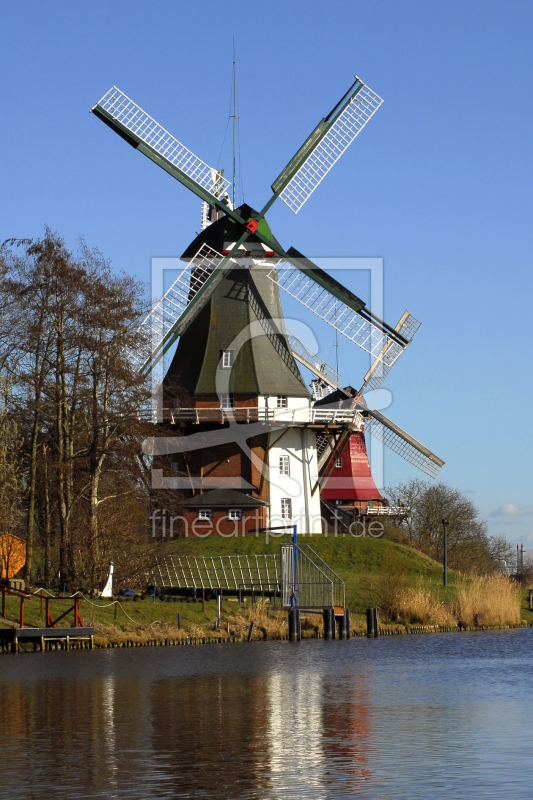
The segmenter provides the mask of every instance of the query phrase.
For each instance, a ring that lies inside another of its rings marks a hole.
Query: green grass
[[[362,579],[370,575],[379,573],[388,563],[400,563],[405,571],[408,583],[414,585],[421,581],[425,585],[439,588],[440,597],[444,600],[452,599],[455,591],[456,572],[448,571],[449,586],[445,590],[442,584],[442,566],[430,558],[411,548],[384,539],[360,538],[344,535],[304,535],[298,538],[310,547],[345,581],[347,606],[355,613],[361,608],[361,599],[358,592]],[[172,549],[176,555],[190,556],[245,555],[279,553],[280,543],[290,541],[289,537],[268,538],[263,534],[240,537],[208,537],[204,539],[192,538],[177,540]]]
[[[204,625],[214,621],[217,616],[217,608],[214,600],[205,603],[205,614],[202,613],[202,603],[170,602],[149,599],[137,602],[122,599],[117,610],[117,617],[115,621],[115,604],[108,606],[110,600],[96,599],[80,600],[79,612],[86,626],[96,622],[103,625],[128,625],[130,621],[124,612],[137,624],[150,625],[157,621],[170,625],[177,626],[178,613],[181,613],[181,624],[185,631],[189,625]],[[45,615],[40,613],[40,598],[25,599],[24,616],[24,626],[45,627]],[[9,596],[6,600],[6,619],[19,623],[20,607],[20,600]],[[52,601],[50,603],[50,612],[54,620],[70,607],[67,601]],[[73,611],[57,625],[67,627],[74,623]],[[4,623],[0,619],[0,627],[9,627]]]
[[[457,574],[450,569],[448,575],[449,587],[442,587],[442,565],[412,548],[383,539],[359,538],[348,536],[305,535],[298,538],[313,549],[345,581],[347,605],[355,618],[362,618],[365,605],[361,592],[361,584],[368,576],[377,575],[392,564],[400,564],[409,585],[420,585],[437,591],[443,601],[454,600]],[[202,603],[174,602],[147,599],[143,601],[122,600],[120,604],[136,624],[149,625],[157,621],[176,627],[179,612],[183,631],[191,625],[210,625],[216,619],[217,611],[215,600],[205,602],[205,615],[202,611]],[[280,543],[290,541],[289,537],[270,537],[260,534],[227,538],[222,537],[192,538],[177,540],[169,547],[176,556],[201,556],[279,554]],[[80,614],[87,624],[96,623],[104,625],[129,625],[129,620],[119,606],[115,622],[115,605],[108,606],[109,601],[93,599],[94,605],[82,600],[80,604]],[[25,602],[25,624],[35,626],[44,626],[44,619],[40,613],[40,600],[36,598]],[[7,618],[18,622],[20,601],[10,597],[6,603]],[[533,612],[528,611],[527,592],[523,592],[522,617],[525,622],[533,624]],[[65,601],[51,601],[51,614],[55,618],[69,607]],[[224,598],[225,611],[236,611],[238,607],[236,601]],[[72,613],[66,620],[67,625],[73,621]]]

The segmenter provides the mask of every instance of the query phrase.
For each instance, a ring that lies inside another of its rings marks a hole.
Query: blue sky
[[[393,325],[406,307],[424,324],[386,383],[395,400],[385,413],[446,460],[441,479],[469,493],[496,532],[505,532],[511,541],[533,546],[533,433],[529,413],[532,387],[531,352],[532,153],[533,5],[525,2],[350,2],[326,4],[311,2],[242,3],[120,2],[25,2],[1,5],[1,72],[0,239],[42,235],[46,223],[74,246],[79,233],[110,257],[115,268],[149,281],[151,257],[180,255],[199,227],[199,201],[133,150],[87,112],[112,84],[116,84],[209,164],[217,165],[228,118],[233,35],[236,41],[244,200],[257,208],[269,197],[269,185],[321,117],[328,113],[357,74],[385,100],[384,105],[296,217],[280,202],[268,215],[277,239],[314,257],[348,256],[383,257],[385,266],[385,318]],[[357,385],[365,365],[347,342],[340,345],[340,368],[347,382]],[[393,454],[385,456],[385,482],[392,483],[417,473]],[[319,336],[322,355],[331,358],[332,334]],[[229,133],[219,166],[231,169]],[[369,286],[358,276],[347,283],[363,294]]]

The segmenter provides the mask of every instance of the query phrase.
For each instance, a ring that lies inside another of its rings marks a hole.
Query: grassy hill
[[[301,535],[299,540],[310,546],[344,581],[346,586],[346,603],[353,612],[361,610],[365,600],[363,586],[374,576],[401,571],[408,585],[415,585],[421,582],[435,588],[442,585],[442,565],[412,548],[383,539],[355,538],[349,535],[311,535]],[[289,541],[289,537],[269,538],[262,534],[243,537],[209,537],[205,539],[191,538],[176,541],[171,550],[177,555],[188,556],[246,555],[270,553],[277,554],[281,543]],[[442,588],[442,600],[452,599],[456,574],[449,570],[448,574],[449,586],[447,590]]]
[[[410,587],[432,594],[440,602],[447,603],[455,601],[465,581],[450,569],[448,575],[449,587],[442,586],[442,565],[412,548],[383,539],[357,538],[349,536],[304,535],[298,539],[309,546],[344,580],[346,589],[346,604],[350,609],[353,621],[363,621],[365,609],[371,605],[383,606],[382,601],[387,595],[394,596]],[[118,626],[130,636],[132,630],[141,633],[144,625],[147,636],[152,636],[157,625],[171,627],[175,632],[179,613],[183,632],[193,626],[215,636],[214,622],[217,616],[217,607],[214,599],[206,601],[204,614],[201,602],[175,598],[171,602],[148,599],[142,601],[122,600],[118,607],[106,600],[88,598],[80,602],[80,612],[87,624],[95,624],[108,633]],[[243,537],[214,537],[177,540],[168,544],[167,553],[177,556],[202,557],[216,556],[278,554],[280,543],[290,541],[289,537],[273,537],[260,534]],[[239,611],[236,598],[224,597],[224,627],[240,626],[242,635],[251,618],[250,598],[247,607]],[[34,598],[25,602],[25,624],[39,626],[45,624],[40,612],[40,599]],[[16,598],[7,598],[7,619],[18,620],[20,604]],[[54,619],[67,609],[66,602],[50,601],[51,612]],[[526,592],[522,592],[521,617],[531,625],[533,615],[526,610]],[[277,612],[280,619],[284,617],[283,612]],[[382,615],[382,624],[386,622],[386,615]]]
[[[299,539],[310,546],[346,583],[346,602],[354,617],[363,619],[364,609],[373,601],[368,595],[368,582],[374,577],[401,572],[407,585],[442,586],[442,567],[431,559],[408,547],[382,539],[356,538],[349,536],[302,535]],[[289,541],[289,537],[267,538],[265,533],[243,537],[222,537],[192,538],[177,540],[169,545],[168,552],[178,556],[210,556],[279,554],[280,543]],[[141,602],[121,601],[128,616],[136,623],[149,625],[155,621],[175,625],[180,613],[183,626],[204,624],[215,620],[217,612],[215,600],[206,602],[206,614],[202,614],[201,603],[171,602],[153,602],[149,599]],[[80,612],[86,621],[110,625],[115,625],[115,606],[107,601],[95,598],[93,606],[88,598],[81,601]],[[25,620],[27,625],[44,625],[40,610],[40,599],[31,599],[25,603]],[[18,621],[20,604],[19,599],[7,598],[7,619]],[[59,616],[68,606],[65,601],[52,601],[50,607],[53,618]],[[450,588],[441,591],[443,600],[453,595],[454,573],[449,572]],[[119,606],[117,613],[117,623],[129,623],[126,615]]]

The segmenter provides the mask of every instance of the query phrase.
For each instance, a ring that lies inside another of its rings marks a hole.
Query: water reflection
[[[512,633],[447,637],[404,637],[410,641],[389,640],[328,643],[311,642],[293,646],[283,643],[148,650],[9,655],[0,660],[0,743],[3,769],[0,798],[82,798],[269,798],[439,797],[452,788],[459,797],[528,797],[527,773],[532,764],[527,745],[531,630]]]

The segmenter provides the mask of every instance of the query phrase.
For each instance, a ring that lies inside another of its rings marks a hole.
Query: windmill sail
[[[220,200],[230,187],[230,183],[218,172],[201,160],[127,96],[114,85],[90,111],[129,143],[202,198],[206,202],[216,205],[223,205]]]
[[[319,378],[332,387],[338,390],[341,376],[336,370],[308,348],[295,336],[287,330],[287,338],[294,358]]]
[[[235,263],[204,244],[191,261],[182,271],[167,291],[155,305],[140,325],[139,330],[144,336],[144,345],[137,350],[128,352],[130,362],[135,370],[147,374],[165,352],[180,335],[205,305],[224,276],[226,269],[233,269]]]
[[[296,215],[326,175],[357,136],[383,102],[381,98],[357,78],[355,82],[329,115],[323,119],[311,134],[272,185],[272,189]]]
[[[295,263],[283,262],[269,272],[268,277],[287,293],[344,336],[370,354],[373,359],[381,361],[390,368],[410,341],[402,333],[391,328],[366,309],[363,302],[307,259],[301,261],[294,258]],[[297,252],[291,248],[286,255],[290,256]],[[389,341],[391,346],[385,347]]]
[[[369,431],[372,435],[389,448],[429,476],[435,478],[445,462],[423,445],[378,411],[371,411],[365,408],[363,413],[369,415],[365,422],[365,431]]]
[[[375,391],[379,389],[388,375],[397,358],[393,361],[384,359],[385,353],[390,348],[399,347],[397,343],[387,340],[384,346],[382,355],[375,360],[366,374],[361,388],[359,394],[361,394],[369,387]],[[422,324],[406,310],[394,329],[411,342],[414,336]],[[398,354],[401,355],[401,348]]]

